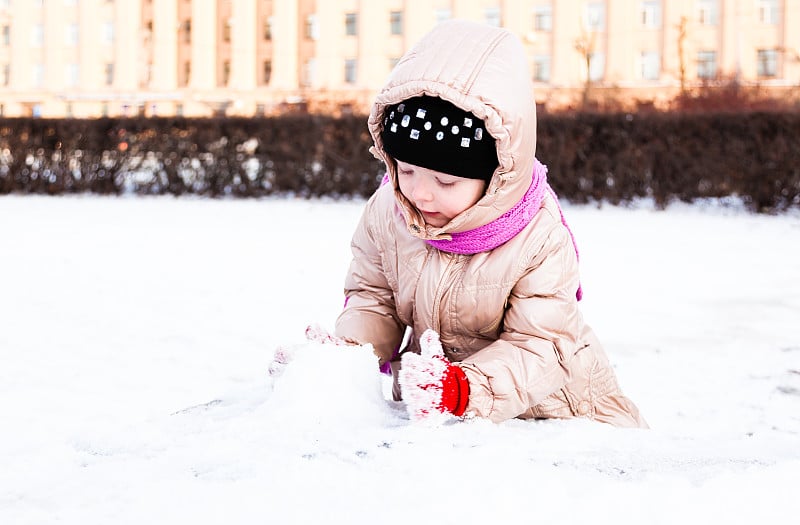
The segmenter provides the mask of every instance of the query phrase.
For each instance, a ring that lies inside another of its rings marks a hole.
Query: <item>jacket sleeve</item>
[[[568,232],[559,225],[550,232],[542,248],[528,263],[527,269],[511,290],[500,336],[496,341],[464,360],[462,364],[470,382],[470,399],[468,410],[497,422],[516,417],[564,386],[569,380],[569,362],[578,349],[582,320],[575,295],[579,284],[577,257]]]
[[[375,223],[382,220],[380,190],[368,203],[352,238],[351,247],[353,256],[345,280],[345,307],[337,319],[335,331],[337,336],[362,344],[371,343],[381,365],[390,360],[403,339],[404,327],[397,314],[394,295],[384,270],[380,249],[375,236],[377,231],[389,231]]]

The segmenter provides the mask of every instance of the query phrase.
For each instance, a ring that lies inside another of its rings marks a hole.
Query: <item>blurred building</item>
[[[128,115],[254,115],[294,109],[314,111],[365,111],[394,64],[422,35],[440,21],[461,17],[507,28],[520,36],[528,50],[537,101],[552,106],[575,104],[590,93],[627,100],[666,100],[681,89],[730,78],[795,95],[800,79],[800,0],[215,0],[0,0],[0,116],[89,117]]]

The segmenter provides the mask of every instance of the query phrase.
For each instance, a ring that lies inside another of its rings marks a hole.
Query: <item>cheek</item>
[[[472,192],[460,191],[455,191],[449,192],[442,196],[440,201],[447,210],[449,215],[452,217],[469,208],[475,202]]]
[[[401,192],[405,197],[410,199],[411,195],[411,187],[407,177],[398,176],[398,186]]]
[[[475,185],[471,185],[462,189],[457,197],[453,202],[454,205],[461,208],[458,212],[463,211],[473,206],[483,195],[484,193],[482,182],[480,186]]]

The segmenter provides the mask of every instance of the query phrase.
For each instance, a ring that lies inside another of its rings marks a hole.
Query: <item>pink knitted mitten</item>
[[[463,370],[458,366],[452,364],[444,356],[439,336],[435,331],[427,329],[420,339],[421,354],[410,352],[403,354],[398,378],[403,398],[412,419],[416,421],[424,420],[436,415],[450,413],[459,417],[465,412],[469,394],[469,383]]]

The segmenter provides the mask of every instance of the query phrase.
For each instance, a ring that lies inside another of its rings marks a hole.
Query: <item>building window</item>
[[[31,37],[31,47],[42,47],[44,43],[44,28],[42,24],[34,24],[32,28]]]
[[[355,84],[357,80],[357,59],[346,59],[345,64],[344,79],[346,84]]]
[[[65,65],[65,83],[67,87],[76,87],[79,83],[79,67],[77,63],[70,63]]]
[[[717,60],[715,51],[699,51],[697,55],[697,78],[705,80],[715,79],[717,75]]]
[[[592,2],[586,5],[584,24],[587,29],[591,31],[602,31],[605,26],[605,5],[602,3],[596,2]]]
[[[451,9],[447,8],[441,8],[435,10],[435,20],[437,24],[443,22],[452,18],[452,13]]]
[[[73,104],[71,102],[67,102],[65,106],[65,114],[67,118],[73,118],[74,114],[73,108]]]
[[[140,86],[145,87],[149,86],[152,80],[154,67],[152,62],[150,60],[144,68],[140,78]]]
[[[32,64],[32,83],[33,87],[38,88],[42,87],[44,83],[44,68],[43,64],[39,63]]]
[[[302,79],[303,87],[310,87],[315,84],[316,76],[316,60],[313,58],[309,58],[305,63],[303,67],[303,74]]]
[[[183,22],[182,27],[182,39],[183,43],[187,44],[191,44],[191,32],[192,26],[191,19],[188,19]]]
[[[604,78],[605,66],[605,58],[603,53],[591,53],[589,56],[589,68],[588,66],[589,81],[594,82],[600,81]]]
[[[763,49],[757,51],[757,76],[761,78],[773,78],[777,76],[777,60],[778,54],[776,49]]]
[[[698,14],[698,20],[701,25],[717,25],[718,23],[719,11],[718,0],[698,0],[697,6]]]
[[[484,19],[486,24],[493,27],[501,27],[501,11],[499,7],[489,7],[484,10]]]
[[[2,34],[0,37],[2,40],[2,44],[5,48],[6,47],[10,46],[10,27],[9,25],[6,25],[2,26]]]
[[[267,85],[270,83],[271,79],[272,68],[272,64],[270,60],[264,60],[262,68],[262,84]]]
[[[658,29],[661,25],[661,1],[645,1],[641,3],[640,12],[640,19],[643,27],[651,29]]]
[[[353,36],[357,35],[357,13],[345,13],[345,34],[348,36]]]
[[[2,69],[0,73],[0,84],[3,86],[8,86],[10,83],[10,64],[3,64]]]
[[[189,85],[191,77],[191,61],[188,60],[183,62],[183,70],[181,80],[181,86],[185,87]]]
[[[73,47],[78,45],[79,41],[79,27],[77,23],[71,23],[66,26],[65,33],[65,45],[68,47]]]
[[[264,22],[263,27],[263,39],[269,42],[272,38],[272,27],[273,21],[272,17],[267,17]]]
[[[109,21],[104,23],[102,31],[103,31],[103,39],[104,43],[110,45],[114,43],[115,35],[115,30],[114,23]]]
[[[535,31],[548,32],[552,31],[552,7],[548,5],[549,6],[537,6],[534,10],[534,27]]]
[[[175,106],[175,112],[176,116],[181,117],[183,117],[185,112],[183,103],[177,103]]]
[[[640,56],[640,78],[643,80],[658,80],[660,76],[660,54],[657,52],[642,52]]]
[[[114,83],[114,63],[106,63],[104,68],[105,78],[105,86],[112,86]]]
[[[403,13],[400,11],[391,11],[390,14],[390,34],[395,35],[402,35],[403,31]]]
[[[539,55],[533,58],[533,77],[536,82],[549,82],[551,74],[551,60],[550,56],[544,55]]]
[[[231,66],[230,61],[227,60],[222,63],[222,69],[221,86],[226,86],[229,84],[231,72]]]
[[[228,18],[224,23],[222,30],[222,38],[224,42],[231,42],[232,24],[232,19]]]
[[[319,37],[319,26],[317,17],[315,14],[311,14],[306,17],[305,28],[305,38],[316,41]]]
[[[778,0],[757,0],[757,6],[759,21],[764,24],[773,25],[778,24]]]

